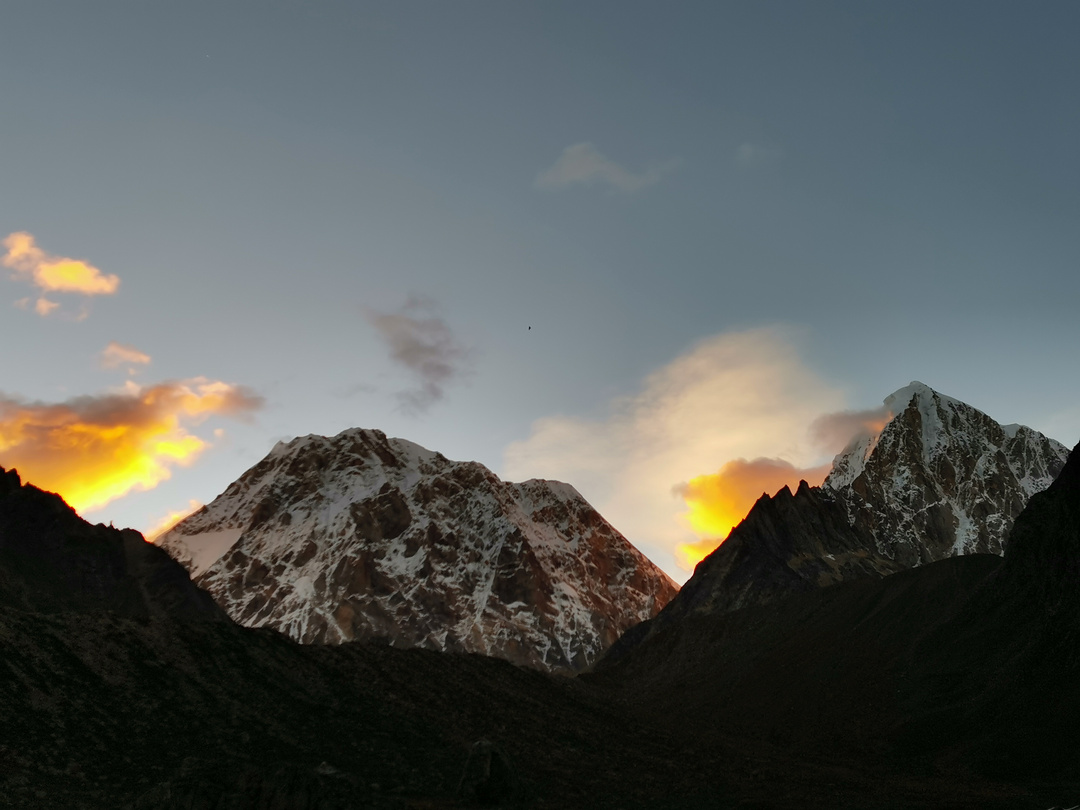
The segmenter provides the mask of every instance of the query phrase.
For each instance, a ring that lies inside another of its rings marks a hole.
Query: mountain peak
[[[569,484],[535,479],[521,483],[504,482],[479,462],[456,462],[405,439],[388,438],[382,431],[354,428],[330,437],[311,435],[280,443],[217,498],[159,539],[238,622],[248,626],[271,626],[302,642],[335,643],[373,636],[387,637],[394,644],[490,654],[546,669],[577,670],[588,665],[628,627],[654,615],[675,594],[676,586],[609,524]]]
[[[1046,488],[1061,470],[1069,453],[1065,446],[1025,426],[1004,427],[981,411],[916,381],[886,397],[884,406],[891,416],[877,436],[861,437],[838,456],[823,488],[842,495],[851,523],[872,535],[877,551],[910,567],[952,555],[977,552],[1001,554],[1012,522],[1033,494]]]

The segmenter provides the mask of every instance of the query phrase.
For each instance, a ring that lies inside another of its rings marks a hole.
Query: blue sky
[[[640,547],[680,579],[671,549],[684,527],[672,488],[738,458],[779,457],[802,469],[837,451],[806,438],[815,413],[871,408],[915,378],[1007,422],[1023,421],[1072,446],[1080,437],[1077,295],[1080,290],[1080,60],[1075,45],[1080,9],[1067,2],[569,3],[13,2],[0,32],[0,236],[28,232],[48,255],[78,259],[122,280],[115,294],[50,293],[14,267],[0,285],[0,338],[5,344],[0,393],[23,408],[196,379],[244,387],[247,406],[182,415],[183,430],[206,443],[189,467],[164,463],[172,477],[113,501],[86,516],[144,529],[191,499],[207,502],[282,437],[372,426],[514,477],[540,475],[570,480]],[[101,353],[111,341],[140,350],[151,362],[102,369]],[[666,458],[658,474],[613,479],[610,470],[646,468],[650,452]],[[33,308],[45,296],[59,306],[41,317]],[[775,413],[750,430],[747,413]]]

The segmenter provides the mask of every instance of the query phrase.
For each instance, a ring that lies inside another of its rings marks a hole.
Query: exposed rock
[[[889,396],[883,404],[894,415],[878,436],[863,437],[838,456],[822,488],[837,494],[857,530],[872,537],[875,550],[906,568],[959,554],[974,553],[1001,554],[1011,526],[1033,494],[1046,488],[1064,467],[1069,448],[1020,424],[1003,426],[972,406],[938,393],[917,381]]]
[[[413,443],[355,428],[333,437],[308,436],[280,445],[207,506],[158,539],[235,620],[246,626],[269,626],[305,643],[339,642],[382,636],[395,645],[482,653],[545,669],[575,671],[588,666],[629,627],[656,614],[674,596],[676,586],[613,528],[570,486],[550,481],[503,482],[479,463],[450,461]]]
[[[984,413],[915,382],[887,397],[884,404],[892,415],[878,435],[860,437],[834,459],[833,469],[821,488],[811,488],[803,481],[794,495],[786,487],[773,496],[764,495],[725,541],[698,565],[693,576],[658,617],[622,638],[606,655],[614,660],[657,630],[689,614],[726,612],[854,579],[885,576],[947,557],[975,553],[1001,554],[1016,517],[1034,494],[1046,488],[1062,469],[1069,454],[1066,447],[1029,428],[1017,425],[1001,426]]]

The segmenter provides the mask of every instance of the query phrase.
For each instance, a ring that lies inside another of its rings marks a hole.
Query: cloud
[[[852,440],[879,435],[893,415],[886,407],[858,411],[845,411],[823,415],[813,422],[810,428],[811,435],[821,448],[835,455],[843,450]]]
[[[158,520],[150,527],[143,532],[145,540],[152,543],[183,520],[203,507],[202,503],[194,499],[189,499],[189,503],[187,508],[175,511],[171,511]]]
[[[676,487],[676,491],[689,507],[689,511],[684,517],[685,523],[701,540],[679,544],[676,551],[680,566],[691,571],[697,563],[719,546],[729,533],[747,514],[755,502],[764,494],[772,495],[786,486],[795,490],[802,479],[812,486],[818,486],[823,482],[831,467],[831,462],[808,468],[800,468],[781,458],[758,458],[751,461],[741,458],[726,462],[716,473],[698,476]]]
[[[781,149],[748,142],[744,142],[737,148],[734,161],[739,165],[746,168],[752,168],[775,163],[782,159],[785,152]]]
[[[99,356],[99,362],[102,367],[108,369],[114,369],[126,365],[130,374],[136,373],[137,366],[150,364],[152,357],[132,346],[111,341]]]
[[[724,469],[724,463],[744,459],[781,459],[797,471],[815,468],[827,461],[807,429],[820,414],[835,412],[843,406],[843,394],[818,378],[800,359],[793,335],[780,328],[761,328],[710,337],[646,378],[636,394],[612,401],[607,418],[594,420],[565,416],[548,417],[534,422],[530,437],[506,448],[504,474],[512,480],[533,477],[555,478],[572,483],[621,531],[673,577],[685,579],[688,561],[679,546],[705,539],[693,532],[679,485]],[[754,469],[755,462],[740,462]]]
[[[122,392],[74,398],[61,403],[26,402],[21,399],[0,395],[0,466],[17,468],[25,479],[42,488],[60,493],[78,512],[90,512],[135,490],[150,490],[171,476],[171,467],[190,464],[211,444],[189,430],[214,414],[246,419],[263,404],[261,398],[246,388],[203,378],[142,387],[129,380]]]
[[[536,187],[542,189],[561,189],[576,184],[593,185],[598,183],[605,184],[612,190],[624,193],[632,193],[657,183],[676,168],[682,161],[673,159],[651,166],[639,173],[632,172],[603,155],[590,143],[584,142],[568,146],[551,167],[538,173],[534,182]]]
[[[82,260],[48,254],[36,245],[34,236],[26,232],[13,232],[1,243],[8,250],[0,260],[5,267],[12,269],[15,278],[29,281],[45,292],[74,293],[89,296],[114,294],[120,285],[119,276],[104,274],[97,268]],[[60,305],[42,295],[35,304],[35,312],[45,317]]]
[[[444,320],[435,314],[435,305],[430,299],[412,295],[398,312],[385,313],[369,309],[365,311],[366,317],[386,344],[393,360],[406,369],[416,380],[416,386],[397,393],[399,401],[405,412],[419,414],[444,397],[446,386],[469,372],[471,352],[458,340]]]

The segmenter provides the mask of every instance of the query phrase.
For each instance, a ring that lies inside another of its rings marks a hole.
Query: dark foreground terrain
[[[973,557],[947,561],[881,580],[854,582],[722,616],[698,616],[673,626],[577,680],[548,676],[492,659],[359,644],[336,647],[299,646],[274,633],[242,629],[228,621],[169,558],[133,533],[86,525],[59,500],[0,472],[0,806],[35,808],[430,808],[479,806],[584,808],[745,807],[1069,807],[1080,801],[1080,453],[1052,488],[1034,499],[1015,527],[1008,558]]]

